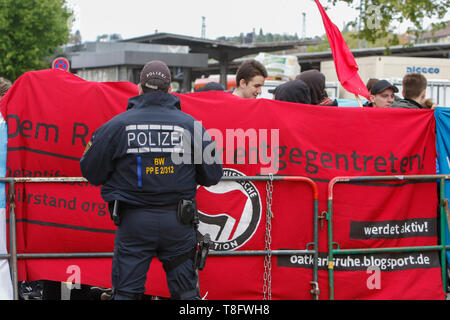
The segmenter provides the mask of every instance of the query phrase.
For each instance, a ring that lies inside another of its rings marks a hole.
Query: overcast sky
[[[304,31],[302,13],[306,12],[306,37],[320,36],[325,33],[320,15],[314,0],[261,0],[257,1],[241,0],[218,1],[214,0],[128,0],[124,1],[112,0],[68,0],[69,6],[73,8],[75,19],[72,31],[80,30],[83,41],[95,41],[98,35],[120,33],[124,39],[152,34],[156,31],[197,37],[201,37],[202,23],[202,16],[206,17],[206,38],[213,39],[222,36],[235,36],[252,32],[254,28],[258,34],[261,27],[264,33],[296,34],[301,37]],[[355,20],[358,13],[342,2],[327,10],[327,14],[334,23],[342,30],[344,23]],[[326,6],[326,0],[321,0],[322,5]]]
[[[311,37],[325,33],[317,6],[313,0],[261,0],[257,1],[235,0],[220,1],[212,0],[195,0],[191,1],[183,0],[128,0],[124,1],[112,0],[68,0],[75,13],[73,31],[80,30],[83,41],[95,41],[98,35],[116,33],[121,34],[124,39],[134,37],[152,34],[156,31],[200,37],[202,28],[202,16],[206,17],[206,38],[213,39],[222,36],[238,36],[241,32],[245,34],[251,32],[255,29],[258,34],[261,27],[264,33],[284,33],[301,36],[303,32],[302,12],[306,12],[306,36]],[[338,27],[342,28],[343,22],[356,18],[356,13],[345,4],[340,4],[326,12]]]

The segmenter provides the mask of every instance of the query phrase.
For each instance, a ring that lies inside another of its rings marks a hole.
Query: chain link
[[[271,275],[271,271],[272,267],[271,260],[272,256],[271,249],[271,244],[272,240],[271,233],[272,226],[271,224],[271,220],[273,217],[272,206],[273,184],[273,175],[269,173],[269,179],[266,184],[266,223],[265,246],[265,250],[267,253],[264,260],[264,271],[263,300],[272,300],[271,285],[272,280]]]

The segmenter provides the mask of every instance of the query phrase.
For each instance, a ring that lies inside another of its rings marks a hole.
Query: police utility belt
[[[193,259],[194,263],[195,269],[202,270],[204,268],[211,243],[210,234],[206,234],[197,239],[197,246],[191,251],[184,255],[179,256],[179,258],[169,264],[163,265],[166,272],[188,259]],[[145,208],[151,208],[171,210],[177,210],[177,220],[184,225],[193,225],[197,231],[199,223],[199,219],[197,207],[197,203],[195,199],[182,199],[176,205],[158,206],[145,206]],[[117,200],[116,200],[108,206],[111,218],[116,226],[120,226],[121,222],[121,212],[120,208],[122,204]],[[126,208],[138,208],[140,207],[133,206],[126,204]],[[198,231],[196,235],[199,235]]]
[[[116,226],[120,226],[121,222],[122,215],[121,211],[125,208],[139,208],[154,209],[173,210],[177,210],[177,218],[179,222],[186,225],[191,225],[198,226],[198,218],[197,203],[195,199],[189,200],[182,199],[176,204],[160,206],[153,205],[139,206],[135,206],[123,203],[118,200],[108,203],[108,207],[111,218]]]

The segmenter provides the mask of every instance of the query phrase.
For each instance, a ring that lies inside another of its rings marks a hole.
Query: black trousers
[[[163,264],[169,262],[179,256],[193,250],[196,244],[196,234],[193,225],[182,225],[177,219],[175,210],[152,209],[142,208],[124,208],[121,213],[122,221],[116,232],[113,262],[112,267],[112,286],[116,290],[115,300],[127,300],[144,293],[147,273],[153,258],[157,257]],[[172,297],[185,297],[182,299],[199,299],[198,284],[198,276],[194,269],[193,259],[189,259],[166,273],[167,284]],[[194,295],[190,294],[195,291]]]

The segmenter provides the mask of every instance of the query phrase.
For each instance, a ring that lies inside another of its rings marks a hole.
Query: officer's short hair
[[[247,60],[242,63],[239,67],[236,74],[236,86],[239,87],[240,79],[244,79],[247,84],[253,77],[254,77],[259,75],[264,77],[265,79],[268,75],[266,69],[263,64],[256,60],[250,59],[252,60]]]
[[[163,62],[158,60],[154,60],[147,63],[142,70],[140,76],[140,82],[142,89],[144,93],[155,92],[168,92],[170,86],[171,80],[171,74],[170,70],[167,65]]]

